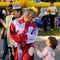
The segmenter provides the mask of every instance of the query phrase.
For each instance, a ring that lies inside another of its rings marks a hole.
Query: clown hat
[[[29,9],[36,13],[36,15],[38,11],[37,8],[33,7],[28,7],[28,9]]]
[[[21,9],[21,6],[19,4],[15,4],[13,7],[13,10],[17,9]]]

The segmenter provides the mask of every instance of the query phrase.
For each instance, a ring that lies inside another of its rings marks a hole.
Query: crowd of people
[[[11,4],[5,9],[2,9],[0,12],[1,12],[0,15],[1,19],[0,17],[0,26],[1,30],[0,35],[0,40],[1,38],[4,42],[4,53],[2,57],[2,60],[5,60],[7,54],[8,56],[9,54],[9,59],[12,60],[34,60],[34,43],[37,39],[38,33],[38,28],[36,24],[35,25],[35,20],[39,15],[41,11],[39,10],[42,8],[36,7],[29,7],[25,9],[27,10],[23,10],[23,8],[18,4],[13,5],[13,1],[10,1]],[[39,57],[40,57],[40,56],[44,58],[44,60],[49,60],[49,58],[52,58],[50,60],[54,60],[54,57],[52,56],[56,56],[55,55],[54,51],[58,43],[56,38],[54,37],[49,37],[47,41],[46,42],[47,47],[44,49],[43,53],[40,52],[42,51],[39,51],[39,47],[36,47],[36,52]],[[42,19],[44,21],[43,24],[43,28],[46,33],[47,29],[47,24],[48,14],[45,13],[48,12],[50,13],[50,17],[51,21],[50,20],[51,24],[51,28],[53,31],[54,27],[54,20],[56,13],[55,15],[56,10],[56,6],[55,8],[53,4],[54,4],[52,1],[51,6],[53,7],[49,7],[44,14],[45,14]],[[47,51],[51,51],[49,52],[53,51],[53,54],[52,52],[53,55],[50,55],[52,54]],[[46,53],[45,55],[42,54]]]
[[[41,9],[41,13],[39,15],[40,18],[39,19],[35,19],[37,20],[35,21],[38,27],[41,28],[42,25],[44,32],[47,32],[47,27],[50,26],[50,28],[53,32],[55,26],[56,28],[58,25],[57,12],[57,8],[58,7],[54,6],[54,2],[51,2],[49,7],[47,8],[43,8]]]

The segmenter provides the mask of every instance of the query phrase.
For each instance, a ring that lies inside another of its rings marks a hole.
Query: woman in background
[[[54,22],[56,15],[57,9],[55,5],[54,7],[54,2],[51,2],[50,5],[50,7],[48,7],[50,20],[50,24],[51,30],[54,30]]]

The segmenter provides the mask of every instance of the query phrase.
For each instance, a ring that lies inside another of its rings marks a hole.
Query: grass
[[[1,32],[1,27],[0,30]]]
[[[53,31],[52,32],[49,28],[48,31],[46,33],[42,30],[39,30],[39,31],[38,35],[41,36],[60,36],[60,27],[56,28],[55,27]],[[1,28],[0,30],[1,32]]]
[[[52,32],[49,28],[47,32],[42,31],[44,30],[39,30],[39,34],[37,35],[42,36],[60,36],[60,27],[56,28],[55,27],[53,31]]]

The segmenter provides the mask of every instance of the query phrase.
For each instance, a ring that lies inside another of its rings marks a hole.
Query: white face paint
[[[30,47],[28,51],[28,52],[31,57],[34,53],[34,48],[32,47]]]

